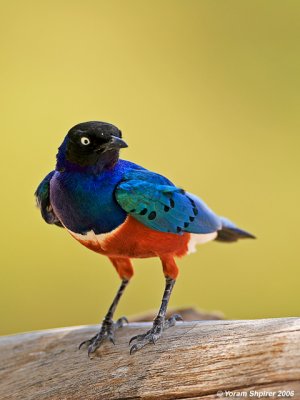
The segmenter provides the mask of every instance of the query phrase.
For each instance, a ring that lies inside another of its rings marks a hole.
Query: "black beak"
[[[120,138],[116,136],[112,136],[109,142],[106,143],[95,149],[96,152],[100,152],[102,153],[106,152],[110,150],[119,150],[120,148],[124,148],[128,147],[128,146],[125,141]]]
[[[114,149],[127,148],[128,147],[127,143],[122,139],[116,136],[112,136],[112,138],[110,142],[108,143],[109,151],[110,149]]]

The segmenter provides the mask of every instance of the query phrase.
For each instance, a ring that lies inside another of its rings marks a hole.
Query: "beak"
[[[127,148],[128,146],[126,142],[122,139],[116,136],[112,136],[112,138],[108,145],[109,149],[114,149]]]
[[[102,145],[98,148],[97,147],[96,152],[101,152],[103,153],[110,150],[119,150],[120,148],[124,148],[128,147],[128,146],[125,141],[120,138],[116,136],[112,136],[110,141],[109,142]]]

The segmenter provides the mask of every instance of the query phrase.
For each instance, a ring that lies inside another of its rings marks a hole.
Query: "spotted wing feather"
[[[184,232],[199,233],[203,234],[214,232],[221,227],[221,220],[208,208],[204,202],[194,195],[186,192],[175,186],[167,179],[160,175],[147,171],[129,171],[117,187],[115,193],[117,201],[127,213],[145,225],[153,229],[160,231],[181,234]]]

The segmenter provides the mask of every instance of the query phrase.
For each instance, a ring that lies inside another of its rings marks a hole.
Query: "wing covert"
[[[204,234],[214,232],[221,228],[221,220],[208,208],[204,202],[194,195],[186,192],[182,189],[175,186],[167,179],[162,176],[149,171],[137,171],[133,170],[125,174],[124,178],[117,187],[115,193],[117,201],[124,210],[140,222],[149,227],[158,231],[181,234],[185,232]]]
[[[55,214],[50,202],[50,181],[56,171],[52,171],[47,175],[39,185],[35,193],[36,201],[37,205],[41,212],[43,219],[49,224],[54,224],[60,227],[64,227],[63,226],[60,221]]]

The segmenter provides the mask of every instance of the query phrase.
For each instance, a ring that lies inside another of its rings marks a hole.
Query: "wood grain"
[[[200,321],[180,323],[175,327],[164,332],[163,337],[154,345],[149,345],[140,351],[130,356],[128,342],[133,335],[143,332],[152,325],[148,323],[132,323],[118,331],[116,335],[116,345],[105,343],[93,360],[88,359],[86,350],[78,350],[78,344],[92,335],[99,329],[95,326],[66,328],[8,336],[0,338],[1,363],[0,388],[1,400],[49,400],[68,400],[163,399],[209,399],[220,398],[226,390],[238,392],[246,391],[249,398],[258,398],[258,396],[250,396],[250,390],[264,391],[295,390],[294,396],[288,398],[300,399],[300,318],[285,318],[279,319],[236,321]],[[278,393],[274,396],[261,396],[260,398],[278,398]]]

